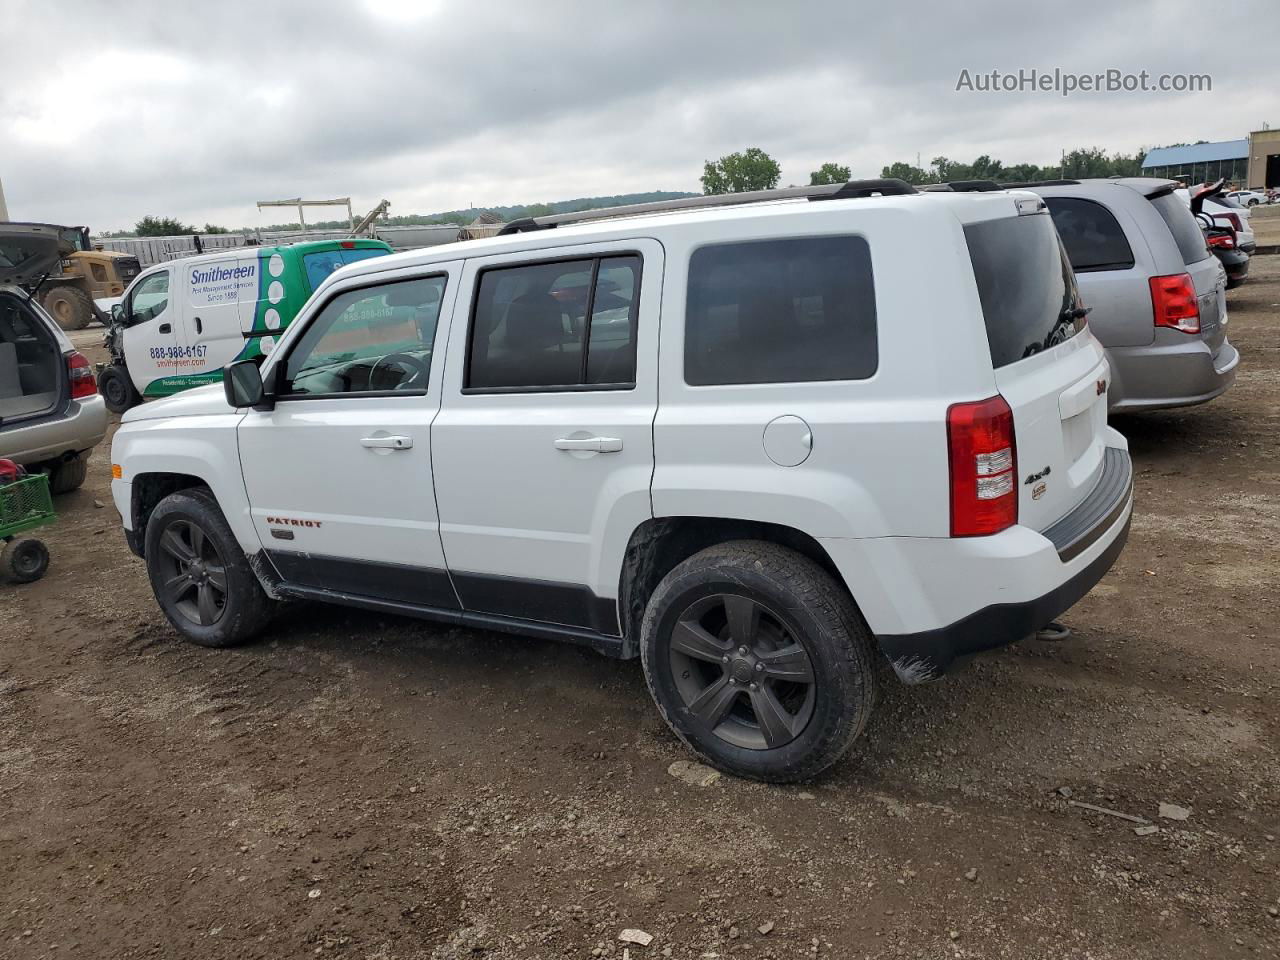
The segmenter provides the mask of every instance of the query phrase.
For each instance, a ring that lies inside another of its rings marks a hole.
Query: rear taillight
[[[72,398],[77,399],[92,396],[98,392],[96,382],[89,362],[85,356],[78,352],[73,352],[67,356],[67,365]]]
[[[1209,246],[1229,250],[1234,249],[1236,245],[1233,239],[1227,235],[1223,234],[1209,237],[1208,242]]]
[[[1183,274],[1153,277],[1149,280],[1153,306],[1153,319],[1155,326],[1172,328],[1186,333],[1200,333],[1199,307],[1193,282],[1189,274]]]
[[[979,402],[953,404],[948,410],[947,423],[951,497],[951,534],[954,538],[994,534],[1016,524],[1018,513],[1016,447],[1012,412],[1004,398],[998,395]]]
[[[1215,219],[1226,219],[1237,232],[1241,231],[1243,227],[1241,219],[1239,215],[1235,213],[1215,215]]]

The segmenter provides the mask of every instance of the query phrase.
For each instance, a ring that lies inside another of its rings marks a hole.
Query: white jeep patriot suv
[[[708,762],[739,775],[780,782],[808,778],[834,763],[866,725],[876,694],[879,650],[907,683],[938,677],[956,657],[1024,638],[1068,608],[1104,575],[1125,543],[1133,498],[1126,441],[1106,424],[1108,361],[1091,333],[1045,203],[1029,192],[920,193],[900,181],[873,181],[647,205],[512,223],[501,236],[363,261],[331,275],[260,367],[250,360],[228,367],[224,384],[130,410],[113,442],[113,494],[133,550],[144,558],[159,605],[181,634],[207,647],[240,643],[265,629],[276,598],[306,598],[587,644],[614,657],[640,657],[655,703],[676,734]]]

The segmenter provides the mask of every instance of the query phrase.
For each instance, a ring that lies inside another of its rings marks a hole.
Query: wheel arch
[[[157,505],[168,496],[186,489],[199,488],[212,491],[203,478],[189,474],[165,472],[150,472],[136,475],[131,484],[131,527],[139,556],[145,556],[145,536],[147,524]]]
[[[831,557],[819,540],[799,529],[770,522],[744,519],[680,516],[648,519],[635,528],[625,550],[619,583],[619,614],[623,637],[624,656],[636,656],[639,649],[639,628],[649,599],[660,582],[674,567],[689,557],[716,544],[740,540],[762,540],[792,549],[818,563],[848,592],[852,594]]]

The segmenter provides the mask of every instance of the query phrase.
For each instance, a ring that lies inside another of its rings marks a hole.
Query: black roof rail
[[[1081,181],[1074,179],[1056,179],[1049,180],[1018,182],[1007,182],[1000,185],[1001,189],[1014,189],[1072,185],[1079,185]]]
[[[663,212],[742,205],[792,199],[806,199],[812,201],[912,194],[919,191],[904,181],[896,179],[855,180],[842,184],[794,187],[694,197],[619,206],[515,220],[502,227],[499,236],[552,228],[563,225]]]
[[[989,192],[1005,190],[1004,186],[992,180],[961,180],[925,185],[922,189],[927,192]]]

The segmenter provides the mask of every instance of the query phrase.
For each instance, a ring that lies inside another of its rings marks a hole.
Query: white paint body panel
[[[450,570],[590,586],[597,597],[616,598],[623,555],[633,529],[652,516],[649,491],[653,470],[653,422],[657,404],[658,327],[664,264],[663,247],[649,238],[555,249],[554,257],[637,252],[643,257],[638,324],[636,386],[632,389],[497,393],[462,393],[468,330],[466,312],[458,314],[450,332],[444,402],[432,431],[442,538]],[[520,253],[468,259],[460,296],[469,305],[481,269],[539,260],[542,254]],[[557,450],[556,440],[593,437],[621,440],[621,449],[611,452]]]
[[[306,546],[318,553],[589,587],[599,598],[616,598],[624,553],[633,530],[650,517],[709,517],[771,522],[806,533],[824,545],[876,633],[900,633],[940,628],[990,603],[1041,596],[1069,579],[1115,541],[1123,522],[1068,564],[1039,532],[1080,501],[1101,446],[1125,444],[1105,423],[1105,407],[1083,402],[1081,384],[1106,366],[1100,346],[1088,332],[1015,366],[993,371],[962,223],[1013,215],[1016,194],[936,194],[811,203],[794,201],[614,220],[431,248],[357,263],[332,275],[295,320],[263,369],[267,377],[335,287],[450,270],[452,278],[438,327],[428,398],[281,402],[273,413],[213,413],[193,394],[191,408],[150,404],[118,432],[112,456],[126,471],[114,492],[127,505],[127,484],[143,471],[163,469],[200,476],[212,487],[247,553],[271,543],[263,517],[277,513],[325,522]],[[693,387],[684,382],[684,318],[689,256],[701,244],[822,234],[863,236],[871,249],[878,317],[879,369],[861,381]],[[478,271],[488,264],[638,250],[643,257],[635,390],[469,394],[462,389],[470,310]],[[1063,402],[1089,423],[1061,474],[1078,467],[1071,488],[1025,509],[1022,524],[993,537],[950,539],[946,413],[950,404],[1007,394],[1022,446],[1035,462],[1064,449]],[[782,466],[765,452],[764,428],[779,417],[797,417],[809,426],[811,451],[797,466]],[[377,430],[413,436],[413,450],[378,457],[357,442]],[[560,450],[554,441],[577,436],[620,438],[623,449],[610,453]]]

